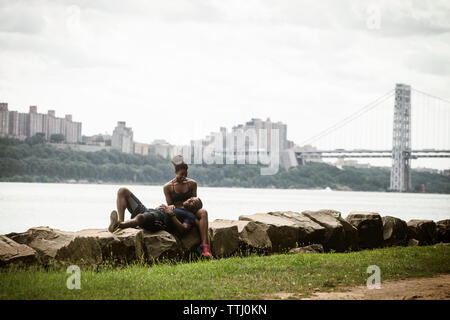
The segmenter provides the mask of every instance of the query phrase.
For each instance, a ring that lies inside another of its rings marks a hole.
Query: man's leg
[[[130,228],[134,228],[139,226],[142,227],[144,223],[145,219],[144,215],[142,214],[138,214],[136,217],[130,220],[124,222],[120,222],[119,224],[119,228],[121,229]]]
[[[131,193],[131,191],[126,188],[121,188],[118,190],[116,203],[117,205],[117,210],[119,217],[119,221],[122,222],[124,221],[124,216],[125,210],[127,207],[127,198]]]
[[[129,189],[125,188],[121,188],[118,190],[116,203],[117,205],[117,210],[119,217],[119,221],[122,222],[124,221],[125,209],[127,209],[132,214],[132,218],[134,218],[136,214],[145,212],[145,207],[133,194]]]
[[[139,214],[137,215],[132,219],[125,222],[120,222],[118,217],[118,213],[116,211],[112,211],[110,219],[111,219],[110,225],[108,229],[110,232],[114,232],[118,229],[133,228],[140,226],[141,228],[144,224],[146,219],[145,218],[144,214]]]

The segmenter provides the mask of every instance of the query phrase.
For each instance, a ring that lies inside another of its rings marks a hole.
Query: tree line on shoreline
[[[56,182],[79,181],[95,183],[126,183],[162,185],[174,177],[173,167],[170,161],[157,155],[148,155],[126,154],[114,150],[110,151],[85,152],[57,148],[35,136],[22,141],[8,138],[0,138],[0,181],[7,182]],[[280,168],[277,174],[264,176],[260,175],[260,165],[240,165],[234,164],[214,165],[189,165],[189,176],[196,180],[200,186],[219,187],[226,187],[300,189],[323,189],[328,187],[334,190],[377,191],[383,192],[389,190],[390,171],[384,168],[363,168],[345,167],[341,169],[325,163],[310,162],[305,165],[287,169]],[[421,186],[425,185],[425,191],[431,193],[450,193],[450,178],[439,174],[412,171],[413,191],[420,192]]]

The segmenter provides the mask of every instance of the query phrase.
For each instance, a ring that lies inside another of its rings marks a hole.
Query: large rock
[[[133,228],[119,229],[111,233],[106,229],[88,229],[76,232],[73,240],[66,246],[60,249],[57,254],[56,259],[65,261],[78,262],[99,263],[103,261],[126,263],[134,261],[137,258],[135,249],[137,239],[141,239],[137,236],[142,230]]]
[[[74,237],[68,244],[61,247],[57,252],[55,258],[60,261],[64,261],[72,263],[100,264],[103,260],[103,256],[102,249],[105,250],[105,260],[107,260],[109,255],[109,248],[111,248],[112,243],[118,241],[114,235],[105,229],[86,229],[75,233]]]
[[[27,231],[23,233],[13,233],[6,235],[9,238],[20,244],[24,244],[34,249],[38,253],[38,257],[41,262],[47,263],[55,259],[60,249],[68,245],[75,237],[75,233],[63,231],[46,227],[34,227],[36,228],[31,228]]]
[[[350,224],[357,228],[358,232],[359,242],[359,247],[363,249],[367,249],[378,248],[383,246],[383,223],[381,217],[378,213],[368,212],[350,212],[346,219]]]
[[[112,257],[112,259],[123,263],[128,263],[132,261],[135,261],[138,257],[136,253],[136,242],[143,238],[138,235],[144,231],[140,230],[142,229],[128,228],[126,229],[119,229],[114,232],[115,237],[119,240],[111,243],[110,247],[106,247],[106,248],[102,250],[103,259],[106,259],[108,257]]]
[[[337,211],[331,210],[320,210],[318,211],[305,211],[301,213],[306,216],[326,229],[324,239],[320,242],[324,247],[325,251],[333,250],[341,252],[349,249],[354,250],[358,250],[358,236],[357,229],[345,220],[341,218],[341,214]]]
[[[323,253],[324,251],[322,244],[313,244],[306,246],[292,249],[288,252],[292,254],[303,253]]]
[[[436,223],[431,220],[418,220],[414,219],[407,222],[408,230],[408,238],[415,239],[419,241],[419,245],[430,245],[436,243]]]
[[[450,243],[450,219],[446,219],[448,220],[443,220],[436,222],[436,240],[437,242]]]
[[[419,245],[419,241],[415,239],[411,238],[408,240],[408,242],[407,246],[417,246]]]
[[[390,216],[382,216],[383,232],[383,244],[386,246],[406,246],[408,243],[408,228],[406,222],[398,218]]]
[[[37,262],[37,252],[29,246],[22,244],[16,242],[3,235],[0,235],[0,266],[4,266],[13,263],[18,263],[31,264]]]
[[[181,253],[177,243],[176,239],[173,235],[168,232],[162,230],[157,232],[151,232],[144,230],[141,232],[137,233],[136,240],[136,254],[138,259],[152,262],[153,261],[163,259],[172,259],[177,257]]]
[[[249,252],[259,253],[263,253],[270,252],[272,248],[272,244],[270,239],[267,233],[267,225],[251,221],[235,220],[225,220],[219,219],[214,222],[220,224],[224,226],[237,227],[239,242],[239,249],[242,254],[251,253]]]
[[[256,213],[258,214],[246,215],[239,216],[239,220],[246,221],[251,221],[259,223],[263,225],[270,240],[272,244],[272,252],[286,252],[291,249],[297,247],[299,239],[299,232],[298,228],[297,223],[290,219],[281,216],[277,216],[263,213]]]
[[[230,256],[235,253],[238,249],[239,245],[239,238],[238,229],[237,225],[230,225],[227,221],[221,220],[216,220],[209,224],[209,233],[211,250],[211,254],[215,257],[225,257]]]
[[[315,222],[312,219],[301,213],[289,211],[279,211],[277,212],[270,212],[269,214],[277,216],[286,218],[294,222],[296,227],[298,230],[298,245],[307,245],[315,243],[320,243],[324,242],[326,230],[326,228]]]
[[[193,228],[192,228],[186,233],[181,236],[174,236],[177,240],[178,244],[183,252],[183,253],[188,254],[198,248],[198,247],[201,243],[201,239],[200,234],[198,228],[194,226]]]

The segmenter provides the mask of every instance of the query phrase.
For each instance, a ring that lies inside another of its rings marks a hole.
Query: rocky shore
[[[397,218],[372,212],[352,212],[343,220],[340,212],[332,210],[298,212],[286,211],[253,214],[240,216],[238,220],[216,220],[210,223],[209,233],[212,254],[216,259],[234,255],[286,253],[328,252],[332,250],[336,252],[343,252],[394,246],[429,245],[442,242],[450,243],[450,219],[435,222],[431,220],[411,220],[407,222]],[[0,236],[0,266],[6,266],[12,263],[35,264],[47,265],[56,262],[75,264],[98,264],[111,261],[124,265],[137,261],[151,262],[165,258],[179,260],[198,255],[197,249],[200,243],[199,231],[195,228],[181,238],[164,231],[153,233],[140,229],[124,229],[111,233],[104,229],[88,229],[76,232],[63,231],[46,227],[36,227],[22,233],[12,233]]]

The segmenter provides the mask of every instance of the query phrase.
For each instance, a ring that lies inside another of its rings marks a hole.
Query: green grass
[[[57,267],[46,270],[40,267],[33,267],[26,269],[13,266],[0,271],[0,299],[262,299],[278,292],[295,293],[295,297],[305,297],[316,291],[326,291],[339,290],[340,287],[365,284],[369,274],[365,272],[370,264],[380,266],[382,280],[432,276],[436,274],[450,273],[450,246],[436,245],[423,247],[396,247],[347,253],[307,254],[238,257],[209,261],[200,261],[180,264],[168,263],[161,263],[150,266],[142,265],[131,265],[127,267],[117,268],[104,266],[100,267],[81,268],[81,290],[67,290],[66,283],[69,276],[65,268]]]

